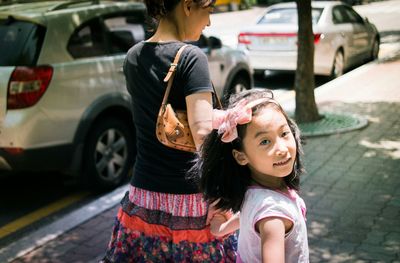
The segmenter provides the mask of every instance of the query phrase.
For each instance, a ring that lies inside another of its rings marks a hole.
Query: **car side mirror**
[[[110,33],[111,37],[117,40],[122,41],[126,43],[133,44],[135,41],[131,31],[125,30],[120,30],[118,31],[111,31]]]
[[[366,16],[364,19],[364,23],[367,24],[369,24],[370,23],[368,18]]]
[[[209,46],[211,50],[214,49],[218,49],[222,48],[222,43],[220,39],[216,37],[212,36],[210,36],[209,39]]]

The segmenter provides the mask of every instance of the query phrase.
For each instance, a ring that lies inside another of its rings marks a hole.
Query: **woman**
[[[159,143],[155,135],[157,115],[165,92],[166,85],[163,80],[179,48],[186,44],[182,41],[197,41],[205,27],[210,25],[210,14],[213,10],[214,0],[145,0],[149,15],[158,21],[158,26],[153,36],[147,40],[137,44],[129,50],[124,65],[124,70],[128,88],[133,100],[133,114],[136,128],[137,146],[137,157],[129,190],[122,201],[104,262],[235,262],[236,238],[233,234],[222,238],[213,237],[210,233],[207,216],[211,217],[213,213],[207,213],[208,207],[194,182],[186,179],[186,171],[190,168],[193,154],[169,148]],[[180,58],[168,102],[176,109],[187,109],[189,124],[197,150],[201,146],[203,139],[212,129],[212,89],[206,56],[197,46],[187,45]]]

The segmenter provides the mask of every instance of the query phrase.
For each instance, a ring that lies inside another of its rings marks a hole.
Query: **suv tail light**
[[[19,155],[24,153],[24,149],[23,148],[19,148],[5,147],[7,148],[2,148],[3,150],[11,155]]]
[[[51,80],[53,73],[53,68],[50,66],[39,66],[35,67],[16,67],[12,73],[9,81],[8,86],[7,109],[17,109],[26,108],[32,106],[37,103],[42,96],[46,90]]]

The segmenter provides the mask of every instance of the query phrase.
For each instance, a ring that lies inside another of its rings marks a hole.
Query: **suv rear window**
[[[0,50],[4,51],[0,57],[0,66],[28,66],[35,65],[43,42],[45,31],[45,27],[29,22],[16,20],[11,17],[4,19],[0,19]]]

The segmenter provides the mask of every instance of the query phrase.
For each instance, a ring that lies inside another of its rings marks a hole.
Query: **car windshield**
[[[15,20],[14,18],[10,17],[6,19],[0,19],[0,50],[8,52],[2,52],[0,59],[0,66],[27,66],[35,64],[43,41],[45,31],[44,27],[28,22]]]
[[[297,24],[298,22],[297,13],[297,9],[295,8],[277,8],[269,11],[262,17],[258,23],[259,24]],[[312,11],[312,23],[315,24],[317,23],[321,15],[322,11],[322,9],[313,8]]]

